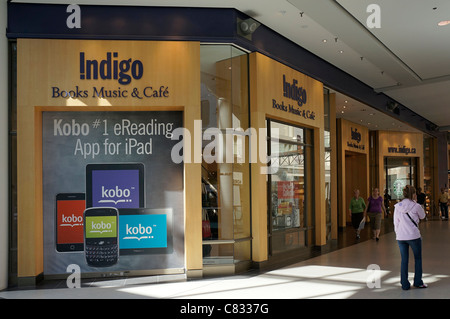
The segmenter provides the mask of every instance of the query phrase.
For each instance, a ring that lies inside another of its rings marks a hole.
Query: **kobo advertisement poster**
[[[184,268],[183,164],[176,164],[171,161],[171,150],[178,141],[171,139],[173,130],[183,125],[182,111],[164,112],[160,111],[118,112],[52,112],[43,112],[43,192],[44,236],[44,274],[64,274],[69,264],[79,265],[82,273]]]

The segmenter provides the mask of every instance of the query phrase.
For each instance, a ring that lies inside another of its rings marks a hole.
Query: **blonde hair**
[[[411,199],[413,199],[413,196],[416,192],[416,190],[414,186],[410,185],[406,185],[403,189],[403,194],[404,198]]]

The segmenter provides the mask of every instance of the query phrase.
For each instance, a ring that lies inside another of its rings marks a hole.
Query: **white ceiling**
[[[450,26],[438,27],[438,22],[450,19],[450,0],[444,0],[296,0],[167,0],[85,0],[75,2],[79,4],[164,6],[193,7],[220,7],[234,8],[249,15],[263,24],[372,87],[375,91],[384,93],[440,127],[450,126]],[[339,102],[336,114],[356,122],[362,121],[372,129],[388,129],[374,126],[387,124],[400,130],[409,130],[406,125],[393,120],[379,112],[375,112],[370,108],[352,100],[353,107],[348,107],[342,115]],[[366,22],[371,12],[367,12],[368,5],[373,3],[378,4],[381,10],[381,28],[369,29]],[[70,4],[74,1],[64,1],[50,0],[44,1],[26,0],[13,2],[59,3]],[[369,117],[360,108],[365,108],[370,115],[371,121],[365,120]],[[338,96],[338,102],[352,99]]]

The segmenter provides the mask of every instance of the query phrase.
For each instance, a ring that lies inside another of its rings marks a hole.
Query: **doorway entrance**
[[[347,194],[346,198],[344,199],[346,204],[345,207],[346,209],[344,213],[346,214],[349,210],[350,201],[353,195],[353,191],[356,189],[359,189],[360,195],[365,201],[368,197],[368,193],[367,166],[367,155],[365,154],[348,151],[345,151],[345,194]]]

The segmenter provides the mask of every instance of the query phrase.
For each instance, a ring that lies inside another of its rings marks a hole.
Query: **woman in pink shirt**
[[[417,196],[415,188],[408,184],[403,190],[404,199],[395,205],[394,216],[394,228],[401,255],[401,281],[402,289],[407,290],[410,288],[410,283],[408,277],[409,247],[411,247],[414,255],[415,265],[414,286],[420,288],[425,288],[428,286],[422,282],[422,241],[420,231],[418,227],[419,221],[420,219],[424,219],[426,215],[422,207],[416,201]]]

